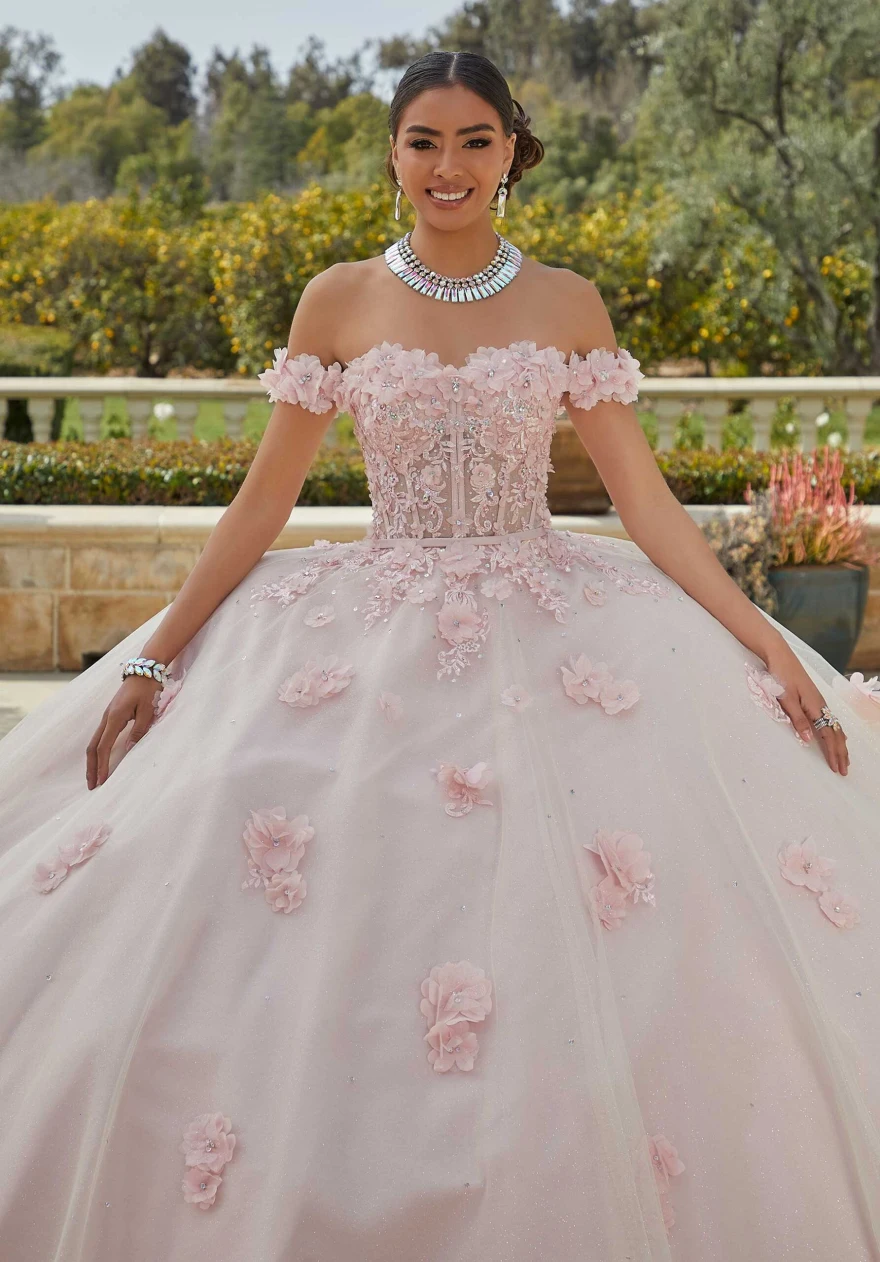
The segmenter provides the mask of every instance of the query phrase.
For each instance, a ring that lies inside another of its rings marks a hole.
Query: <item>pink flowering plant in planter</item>
[[[880,556],[868,539],[867,508],[855,500],[855,483],[844,488],[842,454],[826,446],[805,456],[799,451],[787,452],[771,468],[768,489],[755,494],[748,483],[744,498],[752,511],[734,516],[716,514],[703,526],[705,536],[725,568],[755,603],[819,652],[840,672],[846,668],[859,635],[867,599],[870,567]]]

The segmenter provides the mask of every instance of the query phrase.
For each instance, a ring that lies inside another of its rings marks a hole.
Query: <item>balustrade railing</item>
[[[770,446],[771,431],[780,399],[791,398],[799,432],[790,445],[808,449],[822,444],[830,410],[836,408],[845,413],[847,437],[842,445],[854,451],[864,449],[866,423],[873,407],[880,402],[880,377],[677,378],[651,377],[642,382],[637,410],[654,414],[657,431],[657,449],[671,449],[679,423],[686,413],[697,412],[703,417],[703,446],[721,449],[723,432],[734,402],[746,401],[750,413],[753,450],[767,450]],[[201,405],[208,402],[221,405],[225,431],[231,437],[240,437],[251,400],[267,401],[263,387],[255,380],[112,378],[0,378],[0,435],[9,399],[26,399],[35,441],[48,442],[57,399],[77,399],[85,442],[98,441],[107,397],[124,399],[132,440],[145,441],[157,402],[172,402],[178,439],[191,438]]]

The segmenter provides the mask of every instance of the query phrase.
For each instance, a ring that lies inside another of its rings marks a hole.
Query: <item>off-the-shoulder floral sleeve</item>
[[[339,410],[338,395],[342,374],[341,366],[336,361],[326,368],[316,355],[305,353],[290,357],[286,348],[277,348],[274,353],[274,366],[259,374],[258,378],[264,385],[272,402],[285,402],[302,406],[311,411],[321,413],[334,409]]]
[[[569,363],[569,396],[574,405],[586,410],[600,402],[615,401],[622,403],[632,403],[638,398],[638,383],[646,376],[639,370],[639,362],[624,347],[612,352],[603,348],[592,349],[584,358],[572,351]]]

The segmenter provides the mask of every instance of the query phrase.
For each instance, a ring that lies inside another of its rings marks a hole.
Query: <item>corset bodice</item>
[[[443,365],[436,353],[384,342],[347,363],[324,366],[318,357],[304,352],[291,358],[284,347],[276,351],[274,366],[259,375],[272,400],[299,404],[314,412],[349,411],[363,455],[373,510],[370,538],[484,537],[551,525],[546,496],[552,436],[563,397],[567,392],[574,406],[589,408],[602,401],[632,402],[638,397],[639,362],[625,350],[592,349],[584,358],[573,352],[568,360],[556,347],[537,348],[534,342],[519,341],[504,348],[480,347],[460,366]]]

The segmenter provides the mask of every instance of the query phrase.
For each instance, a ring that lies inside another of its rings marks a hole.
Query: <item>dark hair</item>
[[[436,50],[424,55],[408,67],[398,84],[390,106],[388,123],[390,134],[396,139],[401,117],[408,104],[423,92],[434,88],[461,84],[481,97],[498,112],[506,137],[516,132],[516,141],[507,184],[508,191],[520,180],[524,171],[537,165],[545,154],[541,141],[529,131],[530,119],[519,102],[512,98],[506,79],[491,60],[481,55],[464,51],[451,52]],[[391,151],[386,155],[385,170],[392,183],[397,187]]]

